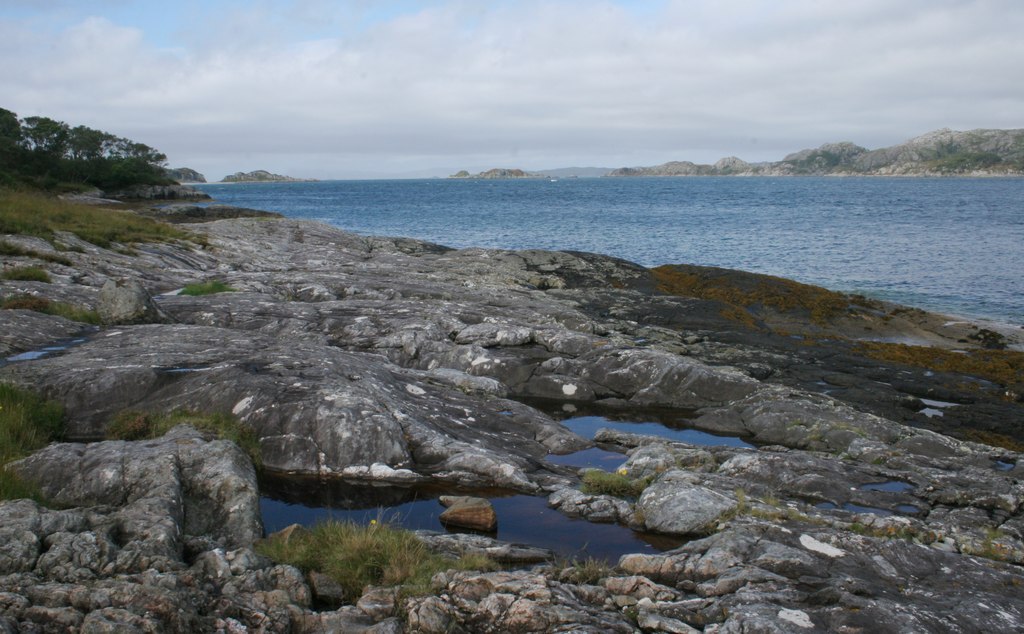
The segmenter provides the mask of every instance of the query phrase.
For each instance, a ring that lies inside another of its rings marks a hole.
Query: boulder
[[[443,496],[439,499],[440,503],[448,508],[438,517],[443,525],[485,532],[493,532],[497,529],[498,519],[492,504],[485,498],[466,496]]]
[[[643,517],[646,528],[657,532],[681,535],[697,534],[710,532],[722,516],[736,508],[736,500],[729,496],[695,483],[695,479],[687,472],[675,470],[666,473],[659,479],[644,490],[637,504],[637,510]]]
[[[103,323],[110,325],[121,324],[152,323],[164,320],[163,316],[144,287],[137,280],[117,280],[109,279],[101,289],[99,295],[97,310]]]

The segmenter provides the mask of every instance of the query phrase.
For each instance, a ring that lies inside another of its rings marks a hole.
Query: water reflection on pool
[[[562,423],[581,436],[592,439],[600,428],[608,428],[622,432],[660,437],[665,439],[703,446],[725,446],[741,448],[755,448],[755,446],[735,436],[721,436],[690,428],[671,421],[652,421],[614,420],[604,416],[588,415],[563,419]]]
[[[261,510],[266,532],[270,533],[295,523],[307,526],[329,519],[367,524],[372,520],[385,521],[407,529],[445,530],[438,518],[444,509],[437,500],[438,495],[476,495],[490,499],[498,515],[498,529],[491,536],[501,540],[551,549],[560,556],[581,558],[592,557],[615,563],[621,555],[629,553],[653,553],[677,547],[683,542],[678,538],[641,533],[616,524],[599,524],[569,517],[547,506],[546,498],[493,490],[477,491],[444,490],[435,486],[397,487],[300,478],[270,476],[261,481]]]

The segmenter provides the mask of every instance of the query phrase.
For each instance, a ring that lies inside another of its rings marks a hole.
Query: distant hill
[[[553,169],[541,170],[538,173],[545,176],[561,178],[588,178],[603,177],[613,170],[613,168],[599,167],[569,167]]]
[[[166,168],[165,171],[168,177],[180,183],[207,183],[204,175],[190,168],[184,167],[182,168]]]
[[[306,179],[274,174],[265,170],[256,170],[246,173],[240,172],[224,177],[221,182],[227,183],[238,182],[315,182],[315,179]]]
[[[1024,129],[1005,130],[983,129],[964,131],[940,129],[887,148],[869,150],[849,142],[829,143],[814,149],[806,149],[790,154],[778,162],[748,163],[736,157],[724,158],[712,165],[675,161],[656,166],[620,168],[609,172],[608,176],[618,177],[639,176],[744,176],[827,175],[930,176],[973,176],[1024,175]]]

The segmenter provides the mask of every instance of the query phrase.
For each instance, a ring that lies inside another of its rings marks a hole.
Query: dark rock
[[[120,200],[206,200],[211,199],[208,195],[191,187],[183,185],[158,185],[152,186],[140,185],[124,189],[105,192],[105,196]]]

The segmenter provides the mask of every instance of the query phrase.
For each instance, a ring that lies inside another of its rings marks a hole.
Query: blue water
[[[670,263],[713,265],[770,274],[953,314],[1024,324],[1024,179],[809,178],[659,178],[474,181],[453,180],[331,181],[312,183],[201,184],[200,188],[222,203],[278,211],[288,216],[319,220],[362,234],[414,237],[454,247],[533,248],[588,251],[613,255],[648,266]]]

